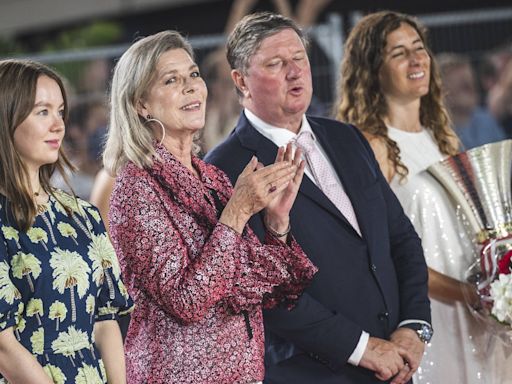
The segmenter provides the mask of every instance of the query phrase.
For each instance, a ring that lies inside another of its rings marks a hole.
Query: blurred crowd
[[[386,382],[401,384],[433,382],[511,383],[510,347],[494,342],[494,329],[481,326],[479,315],[496,314],[502,305],[492,284],[511,272],[510,217],[495,226],[476,210],[460,213],[431,170],[442,160],[483,145],[512,138],[512,40],[479,52],[431,52],[426,30],[417,18],[391,11],[374,12],[354,20],[341,38],[338,56],[314,26],[330,0],[272,0],[273,12],[253,12],[259,0],[234,0],[223,32],[227,43],[197,49],[178,31],[165,30],[136,40],[120,57],[96,58],[76,65],[81,76],[64,80],[45,65],[26,60],[0,60],[0,85],[6,149],[2,150],[1,223],[4,240],[4,291],[0,298],[7,320],[0,327],[0,345],[13,345],[0,359],[0,383],[66,377],[81,377],[88,363],[99,376],[139,382],[210,382],[263,384],[263,379],[277,383]],[[60,314],[64,320],[69,307],[58,301],[70,287],[71,323],[77,323],[87,339],[61,347]],[[57,321],[49,359],[44,320],[25,322],[24,316],[44,315],[42,300],[51,301],[48,318]],[[464,168],[461,197],[477,191],[480,178]],[[492,260],[502,271],[491,284],[482,271]],[[38,283],[41,261],[54,278],[52,286]],[[462,233],[466,213],[474,213],[475,233]],[[10,363],[16,359],[29,368],[21,371]],[[128,314],[133,311],[132,297],[138,302],[128,329]],[[327,71],[320,64],[325,56],[332,63]],[[325,77],[329,87],[313,87]],[[443,364],[452,356],[458,356],[455,364]],[[29,111],[18,99],[29,98]],[[51,256],[38,259],[28,251]]]
[[[463,144],[465,149],[470,149],[487,143],[501,140],[512,137],[512,45],[489,52],[477,61],[463,54],[445,53],[437,54],[437,60],[440,67],[444,90],[446,103],[453,125]]]
[[[468,55],[459,53],[443,52],[436,55],[442,77],[444,97],[453,126],[462,141],[462,151],[487,143],[512,138],[512,42],[499,47],[490,48],[488,52]],[[111,72],[116,60],[99,59],[90,62],[84,67],[79,84],[69,84],[72,103],[70,121],[67,128],[66,146],[78,171],[70,178],[76,194],[88,200],[96,176],[101,168],[102,146],[108,123],[107,96]],[[198,59],[202,75],[208,87],[207,121],[199,141],[204,154],[221,141],[234,127],[241,109],[231,77],[223,46],[203,51]],[[273,0],[275,11],[294,18],[306,29],[314,25],[318,16],[330,0],[315,1],[305,0],[299,2],[294,11],[287,0]],[[224,32],[228,34],[238,20],[251,11],[257,1],[234,1]],[[332,115],[331,105],[314,96],[309,112],[318,115]],[[334,105],[335,100],[329,102]]]

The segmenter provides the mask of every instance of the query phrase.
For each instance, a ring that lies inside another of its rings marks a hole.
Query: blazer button
[[[370,269],[374,272],[376,272],[377,268],[375,264],[371,264]]]
[[[382,312],[378,314],[378,319],[381,321],[387,320],[389,316],[389,313],[387,312]]]

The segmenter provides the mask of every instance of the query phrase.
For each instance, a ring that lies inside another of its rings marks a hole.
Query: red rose
[[[499,273],[502,274],[510,274],[512,266],[511,262],[512,254],[512,250],[510,250],[504,254],[502,258],[498,261],[498,265]]]

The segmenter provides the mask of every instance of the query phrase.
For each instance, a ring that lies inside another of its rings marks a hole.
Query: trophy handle
[[[448,170],[439,163],[428,168],[428,171],[438,180],[452,200],[455,206],[459,206],[466,220],[469,225],[471,234],[476,234],[480,233],[481,229],[485,227],[483,223],[478,220],[479,216],[473,212],[473,210],[469,203],[467,198],[463,193],[456,182],[451,175]]]

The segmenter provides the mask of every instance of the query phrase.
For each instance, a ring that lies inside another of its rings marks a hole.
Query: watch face
[[[418,335],[421,340],[426,343],[430,342],[431,339],[433,335],[433,329],[429,326],[425,324],[423,324],[419,330],[417,330]]]

